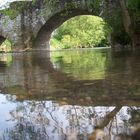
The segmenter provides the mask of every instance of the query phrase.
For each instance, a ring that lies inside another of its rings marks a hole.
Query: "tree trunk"
[[[126,32],[130,35],[131,19],[128,11],[128,10],[126,6],[126,4],[125,0],[119,0],[121,7],[123,17],[123,21],[124,27]]]
[[[119,0],[122,12],[123,18],[124,30],[125,28],[126,34],[127,32],[130,37],[132,42],[132,45],[133,49],[136,49],[140,47],[140,35],[138,35],[136,34],[133,26],[132,25],[132,21],[128,10],[126,5],[126,1],[124,0]]]

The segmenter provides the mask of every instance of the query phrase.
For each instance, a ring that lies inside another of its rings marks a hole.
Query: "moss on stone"
[[[24,1],[22,1],[14,2],[10,4],[10,7],[3,10],[1,10],[1,13],[5,15],[10,17],[12,19],[16,18],[22,11],[28,9],[33,6],[35,5],[38,0],[32,0],[31,2],[27,1],[22,2]]]

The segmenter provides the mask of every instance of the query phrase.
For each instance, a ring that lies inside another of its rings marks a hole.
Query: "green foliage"
[[[32,5],[35,5],[37,1],[38,0],[32,0]]]
[[[124,21],[123,16],[122,9],[118,7],[116,8],[114,8],[111,12],[111,14],[109,14],[105,15],[105,20],[106,18],[107,23],[109,23],[113,30],[112,35],[113,38],[115,38],[115,41],[123,45],[127,45],[131,43],[131,39],[129,35],[128,36],[128,32],[127,34],[124,27],[123,19]],[[133,28],[134,32],[138,34],[140,33],[140,0],[125,0],[126,4],[131,20],[131,26],[128,28]]]
[[[127,6],[131,16],[132,17],[134,22],[136,21],[140,21],[140,0],[127,0]]]
[[[57,51],[51,52],[51,59],[54,65],[56,65],[58,69],[64,72],[65,73],[70,73],[71,76],[76,78],[80,80],[100,79],[104,78],[106,70],[106,68],[109,62],[110,54],[105,50],[100,49],[96,50],[90,49],[91,50],[85,49],[87,50],[73,51]]]
[[[111,30],[107,24],[101,18],[93,16],[77,16],[67,21],[54,32],[51,40],[57,40],[59,43],[60,41],[59,45],[61,44],[61,48],[89,48],[99,46],[106,46],[108,45],[108,41],[107,39],[109,34]],[[52,43],[54,41],[51,41],[51,46],[54,47]]]
[[[122,10],[118,8],[113,10],[112,9],[111,15],[108,15],[108,12],[106,16],[105,14],[106,21],[112,28],[112,38],[115,39],[114,41],[119,43],[123,45],[126,45],[130,43],[131,41],[130,37],[128,35],[125,31],[123,21]]]
[[[30,9],[30,7],[35,5],[37,1],[38,0],[32,0],[31,2],[27,1],[22,2],[24,1],[19,1],[11,3],[9,8],[7,8],[1,11],[1,13],[6,15],[10,17],[12,19],[16,18],[23,10],[28,9],[26,10]]]
[[[11,53],[5,54],[1,53],[3,54],[0,54],[0,62],[6,65],[6,66],[10,66],[12,62],[12,54]]]
[[[13,19],[19,15],[25,7],[27,7],[28,2],[14,2],[10,4],[10,7],[3,10],[0,12],[8,16],[12,19]]]
[[[131,19],[132,22],[132,26],[136,29],[134,29],[137,34],[140,34],[140,0],[127,0],[127,5],[129,12],[130,15],[132,20]]]
[[[54,49],[60,49],[61,44],[58,40],[54,38],[55,39],[51,39],[50,43],[51,43]]]
[[[95,10],[96,8],[96,11],[100,11],[100,5],[102,1],[103,0],[94,0],[93,2],[91,1],[93,4]]]
[[[3,10],[2,13],[9,16],[12,20],[13,19],[18,15],[18,12],[15,10],[9,9],[5,9],[7,10]]]
[[[139,14],[140,10],[140,1],[138,0],[127,0],[127,5],[130,11],[131,10],[134,12],[138,12]]]
[[[6,39],[1,45],[0,47],[0,51],[4,52],[2,51],[7,52],[11,51],[11,42],[10,41]]]

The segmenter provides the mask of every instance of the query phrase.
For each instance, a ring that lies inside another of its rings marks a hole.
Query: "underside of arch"
[[[0,36],[0,46],[6,39],[6,38],[2,36]]]

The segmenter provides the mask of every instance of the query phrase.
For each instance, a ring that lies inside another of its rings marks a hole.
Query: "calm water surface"
[[[0,140],[89,140],[140,140],[140,54],[136,53],[132,54],[111,54],[111,50],[108,49],[104,50],[92,50],[58,51],[48,54],[45,52],[17,54],[0,54],[0,131]]]

